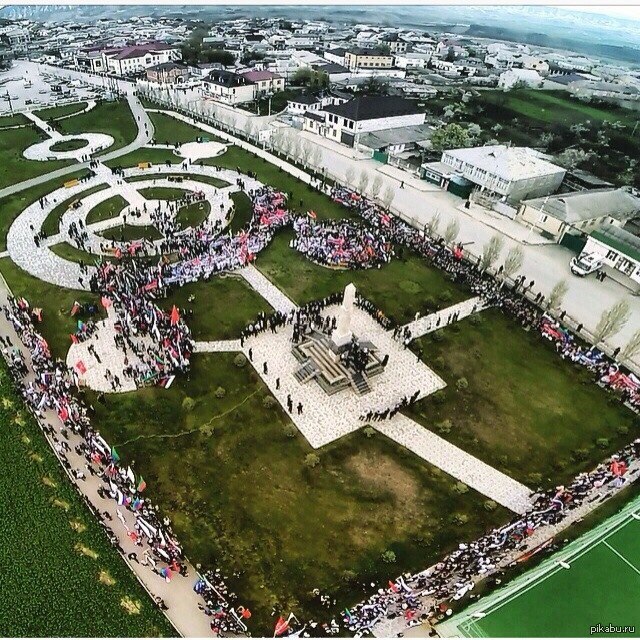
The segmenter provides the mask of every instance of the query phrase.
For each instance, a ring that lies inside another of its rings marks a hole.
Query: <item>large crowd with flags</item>
[[[286,195],[265,186],[250,192],[253,208],[252,218],[241,232],[221,234],[219,228],[206,224],[172,237],[164,249],[179,254],[179,261],[171,263],[161,258],[156,265],[144,266],[135,261],[107,262],[100,265],[90,280],[91,290],[99,295],[103,307],[115,314],[120,348],[136,353],[140,362],[130,373],[138,384],[168,385],[176,374],[187,371],[194,345],[188,328],[175,307],[168,314],[156,304],[173,287],[248,265],[271,240],[278,229],[291,224],[296,234],[293,246],[314,261],[327,265],[361,269],[380,265],[392,259],[394,245],[409,248],[446,272],[452,280],[463,283],[489,306],[495,306],[554,343],[560,356],[589,369],[595,382],[609,390],[634,410],[640,409],[640,380],[596,348],[587,346],[523,295],[534,286],[521,278],[510,289],[466,259],[462,245],[451,247],[389,214],[378,205],[345,188],[333,187],[330,195],[361,217],[362,223],[342,222],[318,223],[315,215],[293,216],[288,212]],[[541,527],[558,523],[604,485],[620,486],[628,476],[630,467],[640,454],[640,441],[636,441],[591,472],[579,474],[570,484],[538,493],[530,512],[472,542],[462,545],[436,565],[418,574],[401,576],[363,602],[343,612],[341,623],[323,625],[299,623],[295,617],[279,618],[275,635],[284,635],[296,630],[318,636],[320,629],[334,635],[341,627],[357,635],[367,634],[380,619],[403,616],[408,623],[430,617],[443,606],[466,595],[474,586],[474,580],[495,570],[508,553],[528,550],[527,539]],[[82,437],[78,450],[86,460],[87,471],[103,479],[102,492],[130,515],[121,518],[130,538],[146,550],[144,560],[168,581],[175,571],[184,572],[182,550],[175,539],[169,521],[160,517],[144,496],[145,484],[129,467],[121,466],[118,453],[91,427],[90,410],[75,394],[83,367],[70,367],[52,357],[48,344],[35,327],[43,315],[23,298],[11,298],[4,312],[31,355],[34,379],[26,381],[26,363],[15,346],[4,341],[2,347],[27,403],[37,417],[52,409],[60,419],[60,430],[48,432],[64,465],[69,431]],[[226,588],[220,571],[199,576],[194,589],[203,595],[215,633],[244,633],[250,612],[235,606],[235,596]],[[292,321],[304,332],[303,323],[318,317],[322,307],[340,301],[337,294],[307,305],[289,319],[284,313],[261,317],[245,329],[242,338]],[[361,297],[356,302],[388,330],[392,322],[372,303]],[[95,329],[94,321],[79,324],[72,341],[86,340]],[[140,337],[148,338],[143,349],[138,341]],[[113,525],[102,520],[107,530]]]

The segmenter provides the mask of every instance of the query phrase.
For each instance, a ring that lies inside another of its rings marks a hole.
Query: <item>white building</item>
[[[405,69],[421,69],[426,68],[429,62],[432,58],[433,52],[421,53],[415,53],[407,53],[397,54],[395,57],[395,64],[398,68]]]
[[[208,76],[203,79],[203,88],[206,95],[214,99],[227,104],[235,105],[253,101],[256,97],[256,93],[257,85],[251,82],[240,75],[222,70],[220,71],[212,71]]]
[[[543,79],[536,70],[524,69],[517,69],[511,68],[500,74],[498,82],[498,87],[508,90],[519,84],[523,83],[529,87],[540,88],[543,83]]]
[[[182,56],[180,49],[177,45],[172,45],[156,42],[115,48],[91,48],[78,50],[74,57],[74,64],[79,67],[98,72],[106,72],[121,76],[134,75],[142,72],[149,68],[162,64],[181,60]]]
[[[481,191],[512,202],[518,202],[526,198],[533,198],[555,193],[560,186],[565,174],[565,169],[553,164],[531,149],[524,147],[510,147],[503,145],[486,146],[443,151],[441,162],[451,167],[455,172],[476,185]]]

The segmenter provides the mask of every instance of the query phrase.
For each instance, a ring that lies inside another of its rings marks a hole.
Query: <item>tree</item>
[[[426,225],[427,235],[432,238],[437,234],[441,218],[440,214],[437,211]]]
[[[475,138],[479,137],[482,132],[482,128],[476,123],[472,123],[468,125],[467,130],[468,133],[471,138]]]
[[[630,314],[630,308],[628,302],[622,299],[603,312],[597,325],[594,334],[594,344],[597,345],[616,334],[627,324]]]
[[[305,466],[309,468],[314,468],[320,464],[320,457],[314,453],[310,453],[305,456],[304,461]]]
[[[518,245],[513,247],[508,251],[503,268],[503,275],[505,279],[513,276],[521,268],[524,261],[524,252],[521,246]]]
[[[308,166],[313,150],[313,146],[311,142],[306,140],[301,143],[300,148],[300,160],[305,168]]]
[[[350,187],[353,185],[355,178],[355,172],[354,167],[350,166],[346,169],[345,174],[345,181],[348,187]]]
[[[208,63],[218,63],[224,66],[230,66],[234,64],[236,59],[235,55],[232,52],[213,48],[205,48],[201,50],[199,57],[199,62]]]
[[[431,138],[431,146],[434,151],[442,151],[448,149],[462,148],[469,146],[469,135],[468,131],[458,124],[454,123],[450,123],[435,130]]]
[[[579,148],[569,148],[556,156],[556,160],[562,167],[572,169],[590,160],[595,155],[593,152],[584,150]]]
[[[360,194],[365,194],[369,183],[369,176],[367,172],[363,169],[360,173],[359,177],[358,188]]]
[[[323,154],[322,148],[316,145],[313,149],[311,162],[318,170],[322,170]]]
[[[376,174],[373,180],[370,191],[371,195],[374,200],[377,199],[383,184],[382,179],[379,175]]]
[[[632,336],[627,343],[620,352],[619,356],[621,360],[629,359],[633,358],[636,354],[640,352],[640,328]]]
[[[559,308],[562,304],[564,298],[567,292],[568,292],[569,286],[566,279],[562,279],[555,284],[550,293],[547,299],[547,308],[551,310]]]
[[[499,234],[493,235],[484,247],[480,262],[480,267],[482,271],[486,271],[498,258],[504,244],[504,238]]]
[[[460,229],[459,223],[457,219],[453,219],[447,226],[443,235],[446,244],[450,245],[454,243],[459,233]]]
[[[395,190],[388,184],[382,195],[381,200],[385,208],[389,209],[394,199],[395,195]]]
[[[325,88],[329,86],[329,77],[327,73],[320,71],[315,71],[308,67],[300,67],[294,74],[291,80],[293,85],[306,86],[312,88]]]
[[[388,95],[389,85],[387,81],[383,81],[378,78],[374,76],[370,76],[361,86],[358,90],[360,93],[364,93],[368,95]]]

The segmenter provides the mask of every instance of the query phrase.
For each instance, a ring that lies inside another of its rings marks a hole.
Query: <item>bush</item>
[[[460,377],[456,382],[456,387],[458,391],[462,391],[468,389],[469,384],[467,379],[464,377]]]
[[[214,394],[216,398],[221,399],[225,397],[226,395],[226,391],[223,387],[219,386],[215,391]]]
[[[445,337],[443,332],[442,330],[438,330],[431,333],[431,335],[432,341],[438,343],[443,341]]]
[[[396,562],[396,554],[391,550],[386,550],[381,554],[381,558],[384,562],[388,564],[392,564]]]
[[[189,397],[185,397],[182,402],[182,409],[187,412],[188,412],[192,411],[196,404],[196,402],[193,398]]]
[[[436,404],[441,405],[446,401],[446,395],[444,391],[443,390],[439,390],[432,395],[433,400]]]
[[[436,429],[439,434],[445,435],[451,432],[452,426],[451,420],[446,419],[436,424]]]
[[[241,353],[238,353],[234,358],[234,365],[240,368],[246,366],[247,362],[247,359],[245,355]]]
[[[610,446],[610,442],[608,438],[603,437],[596,439],[596,446],[600,449],[606,449]]]
[[[374,436],[375,434],[375,429],[369,426],[363,430],[364,435],[368,438],[370,438]]]
[[[496,502],[492,500],[488,500],[484,501],[483,506],[486,511],[490,512],[494,511],[497,507],[498,506]]]
[[[503,466],[503,467],[508,465],[509,459],[507,455],[500,455],[498,459],[499,464]]]
[[[484,319],[483,320],[482,316],[477,313],[470,315],[470,323],[475,326],[477,326],[483,323]]]
[[[451,331],[455,333],[460,333],[461,329],[461,326],[459,322],[457,322],[452,325],[451,324],[450,331]]]
[[[289,438],[294,438],[297,434],[297,429],[294,424],[289,424],[285,426],[284,431],[285,435]]]
[[[350,583],[354,582],[357,578],[357,574],[354,571],[350,570],[344,570],[341,574],[341,580],[346,583]]]
[[[618,425],[620,426],[616,427],[616,431],[618,434],[623,436],[628,434],[629,432],[629,427],[625,425]]]
[[[445,360],[443,356],[438,356],[433,362],[436,367],[441,370],[445,368],[446,364]]]
[[[527,475],[527,484],[532,487],[539,487],[542,481],[542,475],[543,474],[534,472]]]
[[[462,513],[456,513],[451,516],[451,522],[456,525],[461,526],[465,525],[468,522],[469,518],[466,514]]]
[[[441,302],[445,302],[445,303],[449,302],[453,299],[453,295],[451,291],[449,290],[445,290],[439,294],[438,298]]]
[[[466,494],[469,490],[469,488],[465,483],[461,482],[457,482],[453,487],[454,492],[455,492],[461,495]]]
[[[270,409],[276,406],[277,402],[273,396],[268,395],[263,398],[262,403],[264,408]]]
[[[305,456],[304,461],[305,466],[309,468],[314,468],[320,464],[320,459],[318,455],[314,453],[310,453]]]
[[[575,449],[572,453],[572,458],[576,461],[580,462],[581,461],[586,461],[589,456],[589,449],[585,448]]]

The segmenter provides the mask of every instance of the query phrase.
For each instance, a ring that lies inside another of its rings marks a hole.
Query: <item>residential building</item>
[[[284,90],[285,84],[284,78],[280,75],[266,70],[260,71],[255,70],[242,73],[240,75],[248,81],[256,85],[255,95],[257,96],[269,94]]]
[[[397,54],[395,57],[395,64],[398,68],[405,69],[422,69],[427,67],[432,58],[433,52],[427,52],[423,53],[415,52],[407,53]]]
[[[156,42],[132,45],[121,47],[92,47],[78,50],[74,57],[74,64],[81,68],[87,68],[92,71],[112,73],[121,76],[128,76],[140,73],[151,67],[161,64],[180,60],[182,56],[179,46]]]
[[[498,87],[508,90],[517,85],[521,85],[523,84],[530,87],[540,88],[543,83],[543,79],[538,72],[530,69],[521,69],[511,68],[500,74],[498,82]]]
[[[561,184],[566,170],[551,163],[534,150],[524,147],[510,147],[503,145],[491,145],[487,146],[449,150],[443,152],[441,162],[449,166],[459,175],[474,183],[483,194],[510,202],[519,202],[523,199],[548,195],[557,191]]]
[[[345,66],[352,70],[365,69],[385,69],[394,67],[394,56],[378,50],[370,49],[354,48],[345,52]]]
[[[387,96],[358,96],[342,104],[325,106],[322,110],[317,113],[305,114],[304,129],[353,147],[356,142],[361,134],[371,132],[424,124],[425,114],[412,102],[403,98]]]
[[[640,200],[623,188],[616,189],[594,189],[532,199],[523,201],[517,213],[516,220],[532,227],[548,238],[560,242],[566,233],[577,235],[594,231],[606,225],[622,226],[626,221],[640,214]]]
[[[223,70],[209,72],[211,73],[203,79],[203,87],[205,94],[218,101],[233,105],[249,102],[255,99],[257,86],[239,74]]]
[[[186,66],[172,62],[162,63],[149,68],[146,71],[146,76],[148,81],[152,82],[174,84],[180,84],[186,82],[189,77],[189,70]]]

